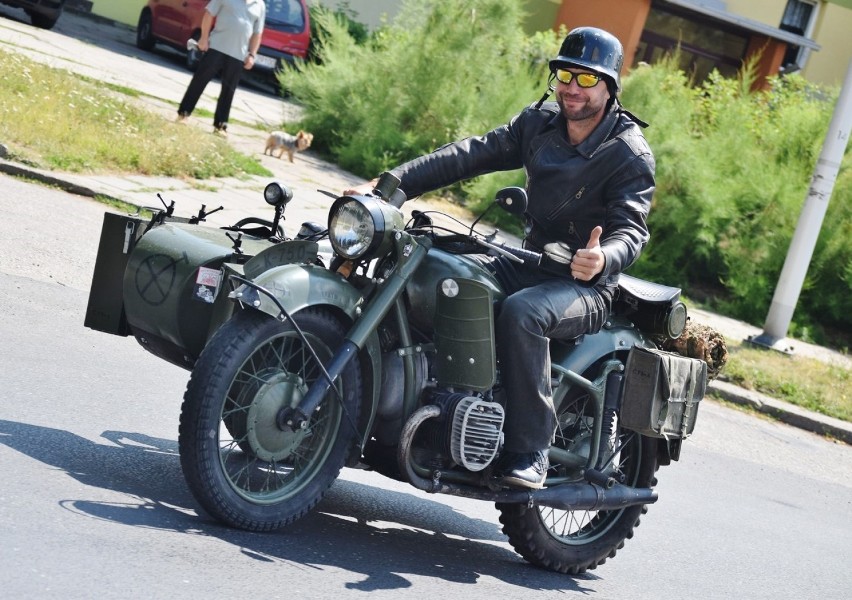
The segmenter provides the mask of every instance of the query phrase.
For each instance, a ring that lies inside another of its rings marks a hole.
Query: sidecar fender
[[[267,270],[255,277],[253,282],[269,291],[291,316],[304,308],[323,306],[331,308],[340,314],[351,324],[355,322],[364,299],[360,292],[341,276],[323,267],[311,264],[285,264]],[[380,395],[381,371],[381,351],[377,333],[373,332],[367,339],[360,353],[364,384],[364,398],[359,425],[362,435],[362,447],[373,424]],[[277,318],[281,312],[279,308],[266,294],[259,294],[259,306],[247,305],[252,309],[259,310]]]

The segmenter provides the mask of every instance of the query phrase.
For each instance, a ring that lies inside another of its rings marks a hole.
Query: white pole
[[[748,340],[754,343],[788,352],[790,346],[784,341],[802,288],[848,141],[852,127],[852,61],[850,61],[844,82],[833,115],[820,156],[814,171],[810,188],[801,212],[769,310],[762,334]]]

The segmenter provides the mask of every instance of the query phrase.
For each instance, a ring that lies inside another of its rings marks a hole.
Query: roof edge
[[[820,45],[808,38],[774,27],[770,26],[758,21],[737,15],[726,10],[711,6],[695,0],[662,0],[664,4],[670,4],[696,12],[723,22],[735,25],[749,30],[796,46],[800,46],[817,51],[821,49]]]

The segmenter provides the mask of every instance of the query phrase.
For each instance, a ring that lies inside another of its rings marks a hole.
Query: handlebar
[[[554,248],[546,247],[546,251],[542,253],[500,243],[486,242],[478,241],[494,248],[502,255],[516,262],[535,266],[557,275],[565,275],[570,273],[570,267],[573,256],[573,251],[567,245],[556,243]]]
[[[509,253],[520,260],[520,262],[531,263],[537,265],[541,263],[542,254],[522,248],[508,245],[501,243],[491,243],[493,245]]]

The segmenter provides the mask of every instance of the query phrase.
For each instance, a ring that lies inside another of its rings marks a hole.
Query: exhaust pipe
[[[418,475],[410,459],[411,445],[418,427],[425,421],[440,415],[440,408],[431,404],[421,408],[408,420],[403,429],[397,456],[400,468],[414,487],[429,493],[438,493],[501,503],[518,503],[542,506],[563,510],[616,510],[634,505],[655,503],[658,497],[657,492],[649,488],[634,488],[618,483],[607,488],[590,482],[567,483],[536,490],[503,489],[496,490],[460,483],[442,481],[440,472],[434,472],[432,480]]]

